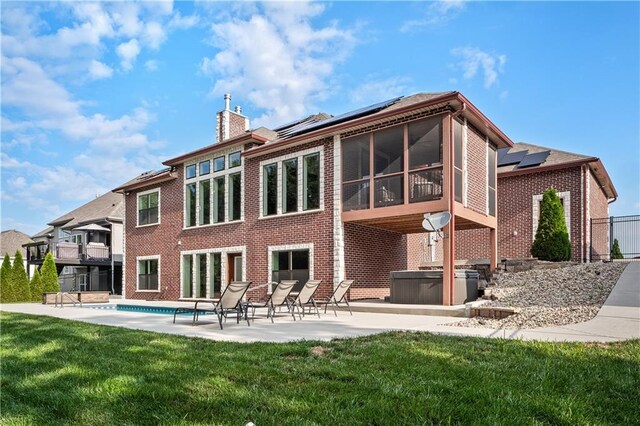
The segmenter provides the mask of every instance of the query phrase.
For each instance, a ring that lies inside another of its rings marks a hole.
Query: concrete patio
[[[361,312],[354,312],[352,317],[347,311],[339,311],[337,317],[330,311],[319,318],[309,314],[302,320],[294,321],[291,316],[283,313],[276,317],[274,325],[263,314],[248,326],[245,322],[236,323],[234,318],[229,319],[223,331],[219,329],[215,316],[203,316],[196,326],[191,326],[191,316],[178,317],[176,324],[172,323],[172,315],[118,311],[111,309],[92,309],[90,304],[81,308],[68,305],[63,308],[32,303],[24,304],[8,304],[0,306],[1,311],[48,316],[97,324],[225,341],[247,342],[284,342],[300,340],[330,340],[336,338],[348,338],[374,334],[392,330],[421,331],[448,335],[490,337],[547,341],[606,342],[640,338],[640,261],[627,266],[602,308],[594,319],[580,324],[534,329],[491,329],[458,327],[450,325],[462,319],[457,317]],[[179,302],[153,302],[113,299],[112,303],[135,304],[150,306],[187,306]]]

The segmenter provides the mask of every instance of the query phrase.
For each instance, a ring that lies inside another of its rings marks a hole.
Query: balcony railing
[[[52,252],[56,260],[108,260],[112,257],[110,247],[100,243],[95,243],[91,242],[86,244],[81,244],[70,242],[57,242],[51,251],[50,243],[46,241],[27,245],[27,261],[42,261],[48,252]]]
[[[443,169],[442,165],[408,172],[408,194],[404,194],[404,173],[396,173],[391,175],[377,176],[373,178],[374,184],[374,208],[391,206],[404,204],[405,198],[410,203],[424,202],[443,198]],[[370,209],[370,178],[366,177],[365,179],[343,183],[343,211]]]

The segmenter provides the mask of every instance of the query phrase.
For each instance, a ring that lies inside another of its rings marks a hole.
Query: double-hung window
[[[150,225],[159,223],[160,189],[153,189],[155,190],[148,191],[138,194],[137,202],[138,220],[138,226]]]
[[[150,257],[148,258],[138,258],[138,275],[137,290],[142,291],[159,291],[159,257]]]

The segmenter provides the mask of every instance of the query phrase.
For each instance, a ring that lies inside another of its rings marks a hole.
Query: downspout
[[[460,110],[452,114],[452,118],[456,118],[464,112],[466,111],[467,107],[466,103],[464,102],[462,102],[462,106]]]

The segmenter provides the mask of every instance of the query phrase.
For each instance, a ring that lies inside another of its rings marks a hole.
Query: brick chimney
[[[234,111],[230,110],[231,94],[224,94],[225,107],[224,110],[218,112],[216,118],[216,143],[224,142],[223,141],[240,135],[248,130],[249,130],[249,120],[246,116],[242,115],[240,106],[236,106]]]

